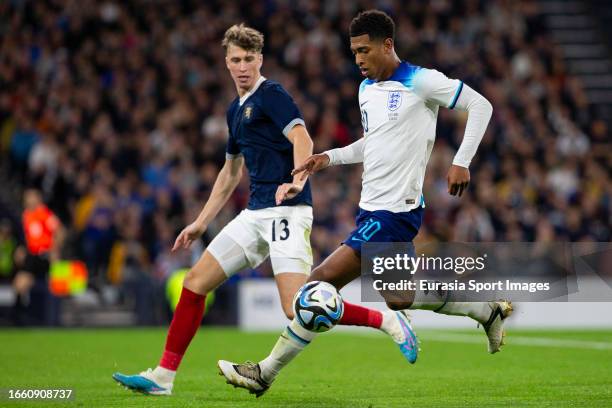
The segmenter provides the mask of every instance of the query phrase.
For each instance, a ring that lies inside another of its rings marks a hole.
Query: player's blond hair
[[[237,46],[247,51],[258,52],[262,51],[264,43],[264,37],[262,33],[241,23],[242,24],[231,26],[225,33],[222,42],[223,47],[226,52],[230,44]]]

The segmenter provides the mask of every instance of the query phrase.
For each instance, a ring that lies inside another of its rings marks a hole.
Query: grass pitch
[[[117,386],[110,376],[115,371],[131,374],[156,365],[165,339],[165,329],[99,330],[0,330],[0,387],[4,394],[0,407],[32,406],[113,407],[352,407],[599,407],[612,406],[612,331],[511,331],[503,351],[495,356],[486,353],[486,340],[481,331],[420,331],[422,351],[414,367],[405,361],[392,341],[384,335],[336,332],[321,335],[291,364],[285,369],[268,392],[257,400],[246,391],[228,386],[217,372],[216,361],[221,358],[235,361],[256,360],[264,357],[276,340],[278,333],[242,333],[236,330],[204,327],[196,336],[179,372],[172,397],[149,397],[127,391]],[[71,388],[75,390],[75,400],[66,402],[42,402],[7,401],[6,388]]]

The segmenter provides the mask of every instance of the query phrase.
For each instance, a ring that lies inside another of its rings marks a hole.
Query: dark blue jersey
[[[285,137],[296,124],[304,124],[300,111],[289,94],[277,82],[266,80],[240,105],[240,98],[234,99],[227,112],[227,119],[229,130],[229,138],[226,151],[228,159],[243,154],[250,178],[250,195],[248,208],[253,210],[276,206],[275,194],[279,185],[292,182],[291,172],[294,167],[293,152],[293,144]],[[292,199],[284,201],[281,205],[286,206],[303,204],[312,205],[310,185],[307,181],[302,192]]]

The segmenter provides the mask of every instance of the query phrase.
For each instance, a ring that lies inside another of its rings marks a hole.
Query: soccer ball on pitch
[[[341,296],[333,285],[326,282],[314,281],[306,284],[298,291],[294,299],[294,311],[299,323],[307,330],[315,332],[324,332],[329,330],[341,319],[343,312],[343,304]]]

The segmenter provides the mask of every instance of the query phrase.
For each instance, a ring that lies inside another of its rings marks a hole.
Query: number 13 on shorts
[[[272,232],[271,241],[274,242],[278,240],[283,241],[287,240],[290,236],[289,221],[284,218],[279,220],[272,220]],[[278,221],[279,228],[276,226]],[[277,228],[278,228],[279,232],[277,234]]]
[[[277,212],[274,217],[268,218],[266,224],[267,239],[270,249],[270,257],[277,257],[299,259],[310,265],[312,264],[312,252],[310,242],[310,235],[312,228],[312,208],[303,206],[303,207],[276,208]]]

